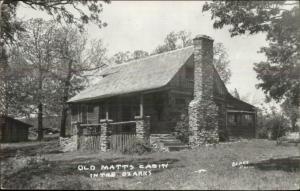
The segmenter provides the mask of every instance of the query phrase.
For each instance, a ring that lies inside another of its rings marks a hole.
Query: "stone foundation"
[[[145,116],[143,117],[139,116],[135,116],[136,124],[136,138],[139,140],[143,140],[149,143],[150,143],[150,138],[149,140],[150,134],[150,116]]]
[[[111,120],[102,119],[104,120],[100,120],[101,126],[100,144],[100,150],[104,152],[108,151],[109,145],[108,133],[109,123],[113,121]]]
[[[220,141],[228,141],[229,139],[228,130],[226,128],[226,107],[225,103],[221,103],[220,105],[219,103],[218,110],[218,125]]]
[[[82,133],[81,129],[79,128],[80,122],[77,122],[72,125],[73,126],[72,131],[72,136],[70,137],[61,137],[59,138],[59,142],[60,148],[62,152],[69,152],[78,150],[79,146],[79,137]]]
[[[194,100],[190,103],[189,108],[189,124],[190,130],[192,134],[189,138],[189,142],[192,147],[202,145],[208,143],[215,143],[219,142],[218,127],[218,109],[217,105],[213,102],[204,102],[200,100]]]

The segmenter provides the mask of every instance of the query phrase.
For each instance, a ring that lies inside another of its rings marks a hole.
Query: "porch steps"
[[[169,134],[151,134],[150,137],[150,142],[154,149],[155,149],[158,151],[167,151],[165,152],[173,151],[177,151],[190,148],[189,147],[189,146],[183,143],[174,136],[175,135]]]

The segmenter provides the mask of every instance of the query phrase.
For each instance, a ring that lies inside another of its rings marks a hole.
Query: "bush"
[[[270,113],[262,110],[259,111],[258,116],[258,124],[257,133],[259,138],[266,138],[270,139],[275,140],[280,137],[284,135],[285,135],[286,132],[290,130],[289,125],[288,119],[287,119],[280,113],[274,108],[272,108]]]
[[[220,130],[219,133],[219,141],[222,142],[228,141],[229,139],[228,131],[224,130]]]
[[[153,151],[152,150],[152,149],[150,145],[151,144],[143,140],[135,139],[133,143],[134,144],[128,145],[126,146],[122,152],[124,154],[136,154],[141,155],[145,153]]]
[[[174,129],[174,131],[173,133],[176,138],[180,140],[184,143],[189,143],[189,137],[191,134],[191,132],[189,130],[189,121],[187,111],[185,111],[185,112],[181,114],[180,119],[177,123]]]

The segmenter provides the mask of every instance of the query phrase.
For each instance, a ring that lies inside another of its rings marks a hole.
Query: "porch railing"
[[[84,150],[84,149],[89,150],[100,150],[105,151],[110,150],[117,151],[124,150],[125,147],[133,143],[135,138],[140,139],[149,140],[150,117],[146,116],[143,117],[137,116],[134,121],[127,121],[113,122],[112,120],[104,119],[100,120],[100,123],[90,124],[85,124],[77,123],[75,124],[76,128],[76,133],[78,138],[77,145],[77,149]],[[121,130],[126,124],[129,129],[135,127],[135,130],[126,132],[122,131],[116,131],[117,128],[121,126]]]

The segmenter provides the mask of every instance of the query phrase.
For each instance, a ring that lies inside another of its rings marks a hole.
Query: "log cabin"
[[[237,136],[250,138],[255,136],[256,111],[255,107],[232,96],[221,79],[213,64],[213,39],[205,35],[198,35],[193,40],[193,45],[188,47],[155,55],[121,64],[116,64],[107,68],[100,73],[101,78],[98,83],[80,92],[69,100],[71,111],[71,119],[73,136],[92,136],[97,139],[92,140],[94,147],[104,151],[111,149],[116,141],[114,135],[126,134],[128,137],[122,137],[121,145],[127,144],[133,136],[148,140],[152,135],[163,134],[171,134],[183,114],[188,115],[189,130],[191,134],[189,138],[189,146],[197,146],[209,142],[218,142],[222,139],[228,141],[228,137]]]

